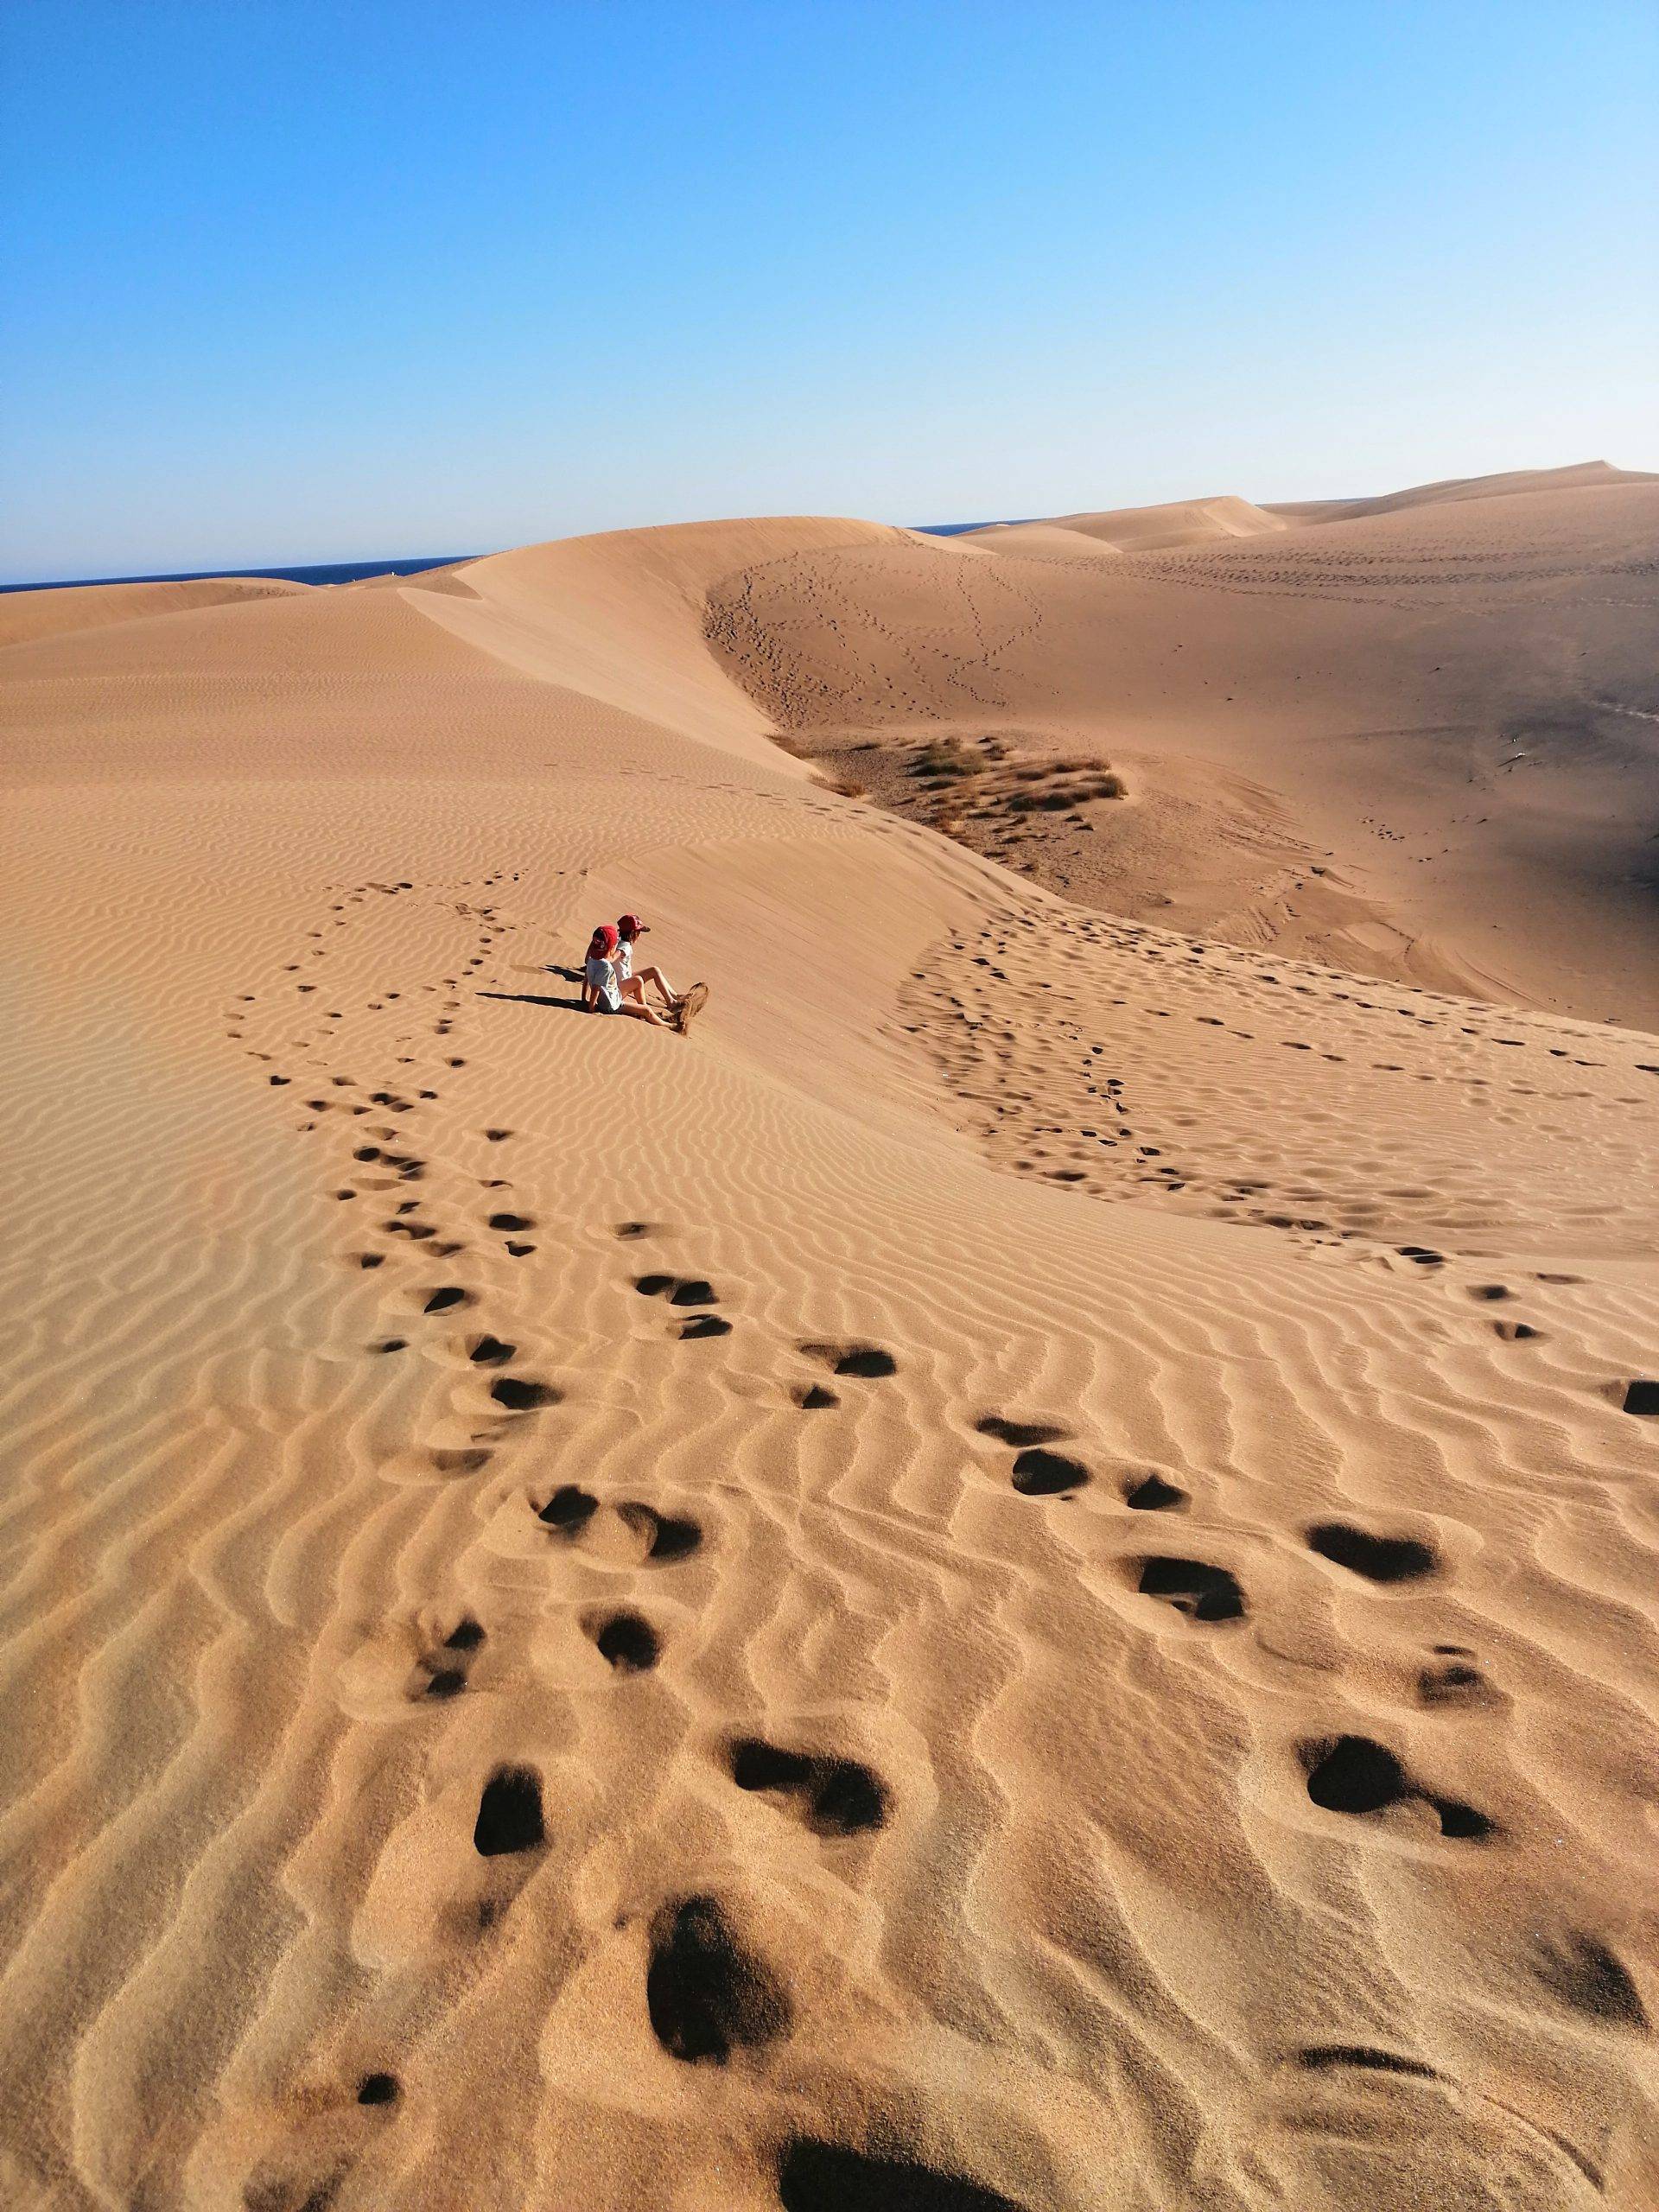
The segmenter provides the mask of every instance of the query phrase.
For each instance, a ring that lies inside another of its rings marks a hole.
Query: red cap
[[[638,917],[631,913],[626,913],[619,918],[617,927],[622,935],[631,939],[647,932],[647,926]]]
[[[608,924],[598,925],[593,935],[607,954],[615,950],[618,941],[618,933],[616,928]]]

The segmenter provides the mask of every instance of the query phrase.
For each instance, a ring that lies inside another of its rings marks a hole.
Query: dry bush
[[[919,778],[952,779],[973,776],[983,772],[983,763],[969,753],[957,739],[950,738],[930,741],[920,749],[911,763],[911,773]]]

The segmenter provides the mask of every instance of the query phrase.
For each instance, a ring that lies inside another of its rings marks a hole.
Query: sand
[[[1071,558],[807,517],[572,540],[367,588],[60,605],[7,634],[6,1489],[0,2184],[18,2206],[220,2212],[1586,2212],[1659,2198],[1655,1801],[1659,1800],[1659,1294],[1652,909],[1633,887],[1656,755],[1643,661],[1659,486],[1600,480],[1534,486]],[[712,995],[689,1039],[573,1011],[588,931],[632,906],[651,957]],[[815,753],[869,761],[891,804],[831,790]],[[1126,795],[1013,809],[1098,778],[1106,758]],[[944,835],[925,781],[983,787]],[[912,776],[926,742],[974,753],[967,775]],[[1070,896],[1071,846],[1116,849]]]
[[[1126,784],[1127,802],[1032,819],[961,785],[930,792],[930,817],[1073,899],[1108,912],[1383,976],[1604,1020],[1659,1027],[1654,898],[1659,881],[1659,694],[1653,674],[1659,480],[1587,468],[1358,504],[1387,511],[1317,520],[1245,533],[1236,499],[1187,503],[1185,543],[1170,543],[1173,510],[1157,509],[1140,542],[1122,516],[1074,517],[1030,540],[1025,527],[803,555],[748,569],[715,593],[714,640],[732,671],[800,742],[881,796],[941,736],[1007,747],[1021,761],[1108,761]],[[1061,528],[1083,554],[1054,556]],[[1116,544],[1074,525],[1115,529]]]

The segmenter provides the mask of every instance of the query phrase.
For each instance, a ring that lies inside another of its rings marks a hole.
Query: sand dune
[[[167,582],[71,586],[0,594],[0,647],[73,631],[138,620],[157,614],[304,594],[309,586],[279,579],[226,577]]]
[[[1155,506],[1077,514],[1056,518],[1063,528],[1108,542],[1124,551],[1148,551],[1277,532],[1287,526],[1277,515],[1234,495],[1224,495],[1200,500],[1178,502]]]
[[[1121,549],[1100,537],[1055,522],[1000,524],[961,533],[956,542],[988,547],[1003,554],[1016,553],[1025,558],[1086,562],[1114,558]]]
[[[496,556],[398,586],[183,607],[13,644],[0,657],[8,712],[5,1427],[0,2177],[19,2205],[233,2212],[564,2209],[1199,2212],[1644,2211],[1659,2192],[1654,1806],[1659,1786],[1655,1211],[1659,1039],[1310,962],[1289,916],[1260,944],[1081,904],[918,818],[827,790],[802,748],[908,766],[923,741],[997,753],[956,782],[1053,797],[1085,779],[1055,760],[1105,748],[1127,780],[1125,875],[1231,889],[1382,778],[1373,812],[1446,807],[1439,746],[1471,763],[1491,717],[1564,709],[1581,646],[1611,700],[1638,707],[1639,542],[1652,493],[1633,485],[1436,507],[1431,539],[1394,516],[1074,565],[813,518],[626,534]],[[1547,793],[1510,808],[1491,883],[1542,876],[1570,801],[1587,849],[1647,770],[1620,717],[1545,738]],[[689,1040],[576,1015],[563,965],[625,904],[648,915],[652,954],[714,994]],[[1541,881],[1502,931],[1502,976],[1566,972]],[[1402,910],[1400,876],[1343,856],[1348,930]],[[1222,671],[1254,702],[1236,742],[1202,692]],[[1618,912],[1611,865],[1574,893],[1598,924]],[[1070,808],[1010,812],[1060,851]],[[1585,974],[1622,958],[1611,922]]]
[[[1659,705],[1649,645],[1658,612],[1659,480],[1632,480],[1450,503],[1090,563],[1023,560],[1014,531],[984,533],[996,568],[956,540],[810,552],[744,572],[714,594],[711,636],[734,676],[798,737],[887,799],[940,736],[1007,744],[1032,763],[1084,757],[1122,774],[1129,800],[1033,819],[996,802],[976,811],[966,782],[927,792],[927,806],[982,849],[1103,909],[1392,977],[1601,1019],[1659,1025],[1653,825],[1659,817]]]
[[[1294,522],[1350,520],[1425,505],[1551,491],[1599,488],[1615,485],[1652,484],[1659,480],[1652,473],[1620,470],[1601,460],[1551,470],[1519,471],[1486,476],[1442,480],[1371,498],[1268,505],[1262,512]]]
[[[1288,526],[1281,511],[1264,509],[1230,494],[1205,499],[1065,516],[1048,521],[995,525],[962,534],[968,542],[1039,557],[1082,558],[1085,549],[1075,541],[1123,552],[1152,551],[1281,531]]]

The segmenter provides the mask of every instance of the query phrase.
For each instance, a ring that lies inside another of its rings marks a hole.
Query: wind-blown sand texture
[[[1651,1007],[1652,914],[1630,881],[1656,757],[1634,634],[1654,600],[1655,486],[1614,482],[1520,492],[1161,551],[1042,560],[846,521],[729,523],[550,544],[381,587],[60,608],[7,648],[6,1386],[0,2197],[54,2212],[1601,2212],[1656,2201],[1659,1039],[1581,1017]],[[967,780],[1047,791],[1103,739],[1128,796],[1087,800],[1097,842],[1140,821],[1118,876],[1162,918],[1057,896],[1047,826],[1012,868],[912,818],[829,790],[788,743],[906,759],[925,735],[1005,748]],[[1244,787],[1287,850],[1317,823],[1352,902],[1322,942],[1380,914],[1530,1003],[1507,1005],[1304,959],[1289,890],[1238,904],[1236,849],[1211,836]],[[588,929],[632,906],[671,977],[713,988],[689,1040],[573,1011]],[[1428,889],[1357,818],[1420,826],[1479,805]],[[1535,788],[1488,757],[1527,734]],[[1222,932],[1188,925],[1205,866]],[[1194,703],[1226,671],[1238,722]],[[1497,884],[1520,901],[1476,938]]]

